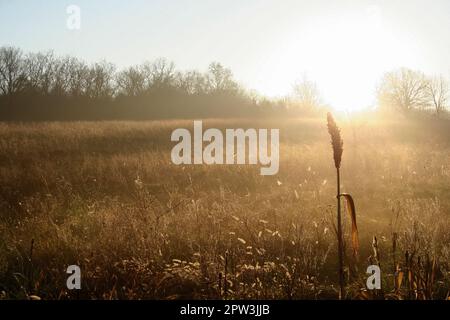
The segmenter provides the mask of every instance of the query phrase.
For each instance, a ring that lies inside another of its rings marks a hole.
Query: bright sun
[[[317,20],[304,23],[295,30],[291,30],[272,53],[265,62],[266,67],[260,74],[261,91],[269,95],[280,95],[288,93],[296,79],[300,79],[302,75],[306,75],[310,80],[315,81],[324,98],[325,102],[337,111],[348,112],[361,110],[374,105],[376,86],[383,73],[412,60],[410,44],[400,41],[389,28],[383,25],[383,21],[376,7],[369,7],[363,15],[357,14],[336,17],[332,16],[325,16]]]

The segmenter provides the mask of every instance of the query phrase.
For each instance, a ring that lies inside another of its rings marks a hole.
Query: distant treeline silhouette
[[[261,98],[244,90],[234,79],[230,70],[215,62],[210,64],[207,72],[189,71],[183,72],[176,70],[174,63],[162,58],[118,71],[114,65],[105,61],[89,64],[75,57],[57,57],[53,52],[24,54],[20,49],[12,47],[0,47],[0,120],[72,120],[147,119],[225,117],[251,117],[289,115],[292,111],[285,100],[275,101]],[[304,107],[304,111],[312,112],[312,106]]]
[[[268,99],[248,91],[237,83],[229,69],[216,62],[211,63],[206,72],[176,70],[174,63],[162,58],[149,62],[119,70],[111,63],[104,61],[89,64],[75,57],[58,57],[53,52],[24,54],[18,47],[0,47],[0,120],[16,120],[20,121],[35,120],[136,120],[182,118],[245,117],[261,117],[312,116],[322,114],[328,109],[323,103],[315,83],[305,78],[292,86],[292,95],[278,99]],[[408,116],[430,114],[448,119],[449,87],[448,80],[441,76],[429,77],[418,71],[402,68],[385,74],[377,89],[378,110],[390,113],[394,111]]]

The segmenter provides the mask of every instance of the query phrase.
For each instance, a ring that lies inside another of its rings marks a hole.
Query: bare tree
[[[441,75],[434,77],[428,81],[427,91],[429,96],[430,104],[434,109],[438,117],[440,117],[442,113],[446,110],[448,101],[449,87],[448,81]]]
[[[190,95],[197,94],[204,94],[208,92],[208,80],[207,76],[197,71],[189,71],[184,73],[178,73],[176,77],[177,81],[177,86],[184,92]]]
[[[71,58],[66,61],[66,66],[67,64],[66,70],[69,75],[68,82],[68,94],[74,97],[79,97],[85,95],[88,87],[89,87],[88,83],[89,77],[89,68],[84,62],[79,60],[76,58]]]
[[[103,61],[102,62],[94,64],[89,70],[87,81],[86,95],[91,98],[97,99],[98,98],[110,98],[114,96],[115,90],[113,81],[114,79],[115,66],[113,64]]]
[[[146,63],[141,67],[144,73],[146,78],[147,87],[155,89],[169,88],[174,85],[175,75],[175,64],[163,58],[160,58],[151,63]]]
[[[233,75],[230,69],[226,68],[217,62],[214,62],[209,65],[209,79],[210,87],[212,91],[232,91],[237,91],[239,87],[237,83],[233,79]]]
[[[423,73],[404,68],[391,72],[385,74],[378,89],[378,99],[381,107],[387,109],[396,109],[404,113],[407,113],[415,109],[424,109],[428,104],[428,97],[427,93],[428,89],[428,81]]]
[[[293,89],[293,96],[295,105],[304,110],[317,108],[322,105],[322,101],[321,96],[316,84],[312,81],[308,80],[305,76],[302,80],[294,84]]]
[[[25,86],[27,81],[27,77],[25,72],[23,54],[21,50],[16,48],[10,47],[0,47],[0,90],[2,94],[10,96],[15,93],[21,91]]]
[[[70,71],[70,57],[55,59],[53,66],[53,80],[52,84],[51,93],[57,96],[64,96],[68,94],[70,90],[70,80],[71,76]]]
[[[145,89],[146,85],[146,78],[145,74],[140,66],[131,67],[118,73],[116,79],[117,84],[119,93],[128,96],[137,96],[143,93]]]
[[[27,55],[25,59],[25,66],[27,77],[27,84],[28,90],[32,90],[39,93],[44,95],[49,93],[52,85],[54,73],[54,63],[55,59],[52,51],[45,53],[32,53]]]

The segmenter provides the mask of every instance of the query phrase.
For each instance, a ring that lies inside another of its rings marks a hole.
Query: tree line
[[[21,49],[13,47],[0,47],[0,120],[85,120],[195,118],[222,117],[260,117],[312,115],[323,113],[327,108],[315,83],[305,78],[294,85],[291,96],[278,99],[267,99],[240,86],[229,69],[216,62],[210,64],[206,72],[177,70],[174,63],[163,58],[118,70],[114,64],[104,61],[88,64],[80,59],[68,56],[64,57],[57,56],[52,52],[24,53]],[[401,69],[386,74],[381,81],[377,92],[380,110],[395,110],[407,114],[419,110],[428,112],[432,109],[439,117],[446,113],[448,100],[448,82],[442,77],[430,78],[419,72],[406,69]]]
[[[114,64],[104,61],[89,64],[75,57],[57,57],[53,52],[24,54],[20,49],[12,47],[0,47],[0,120],[85,120],[108,119],[151,119],[174,118],[217,117],[256,116],[274,115],[286,106],[280,101],[273,101],[262,98],[243,89],[235,80],[230,70],[217,62],[210,63],[207,72],[191,71],[182,72],[176,69],[174,63],[162,58],[118,71]]]
[[[432,113],[439,117],[447,116],[449,104],[449,81],[441,75],[429,77],[422,72],[404,68],[401,69],[389,72],[384,75],[377,90],[378,103],[381,110],[392,111],[397,111],[407,115],[416,112],[425,112]]]

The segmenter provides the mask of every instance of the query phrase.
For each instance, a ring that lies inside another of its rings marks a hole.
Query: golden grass
[[[230,299],[336,299],[338,290],[336,239],[332,233],[335,208],[335,167],[330,162],[329,137],[323,120],[210,120],[203,122],[208,126],[223,128],[247,127],[280,128],[280,173],[276,176],[259,176],[258,166],[176,166],[170,163],[170,132],[177,127],[192,127],[192,121],[0,124],[0,297],[7,299],[63,299],[70,298],[127,299],[219,298]],[[342,192],[350,191],[356,201],[360,242],[359,261],[353,261],[344,242],[346,298],[363,299],[446,299],[450,288],[450,197],[450,146],[448,126],[410,123],[341,122],[346,145],[342,163]],[[364,291],[367,265],[378,259],[382,269],[383,292]],[[71,264],[79,264],[82,271],[82,291],[77,293],[66,289],[66,267]],[[350,239],[351,220],[343,219],[343,239]],[[372,250],[372,236],[377,238],[378,258]]]

